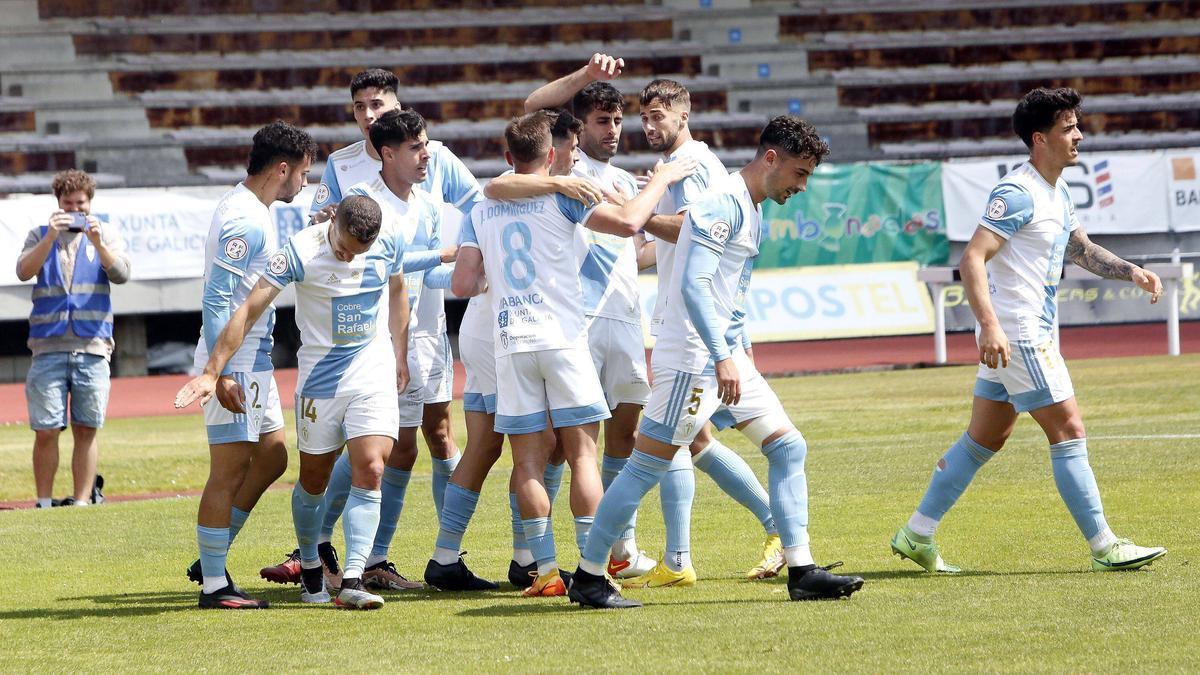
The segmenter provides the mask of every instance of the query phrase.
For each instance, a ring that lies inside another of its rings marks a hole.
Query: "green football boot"
[[[929,572],[952,574],[961,573],[961,568],[947,564],[941,557],[938,547],[931,537],[925,537],[915,534],[906,526],[902,526],[896,533],[891,541],[891,549],[896,555],[911,560]]]
[[[1167,551],[1164,547],[1144,547],[1138,546],[1128,539],[1119,539],[1100,554],[1093,554],[1092,565],[1092,571],[1108,571],[1131,570],[1144,566],[1166,555]]]

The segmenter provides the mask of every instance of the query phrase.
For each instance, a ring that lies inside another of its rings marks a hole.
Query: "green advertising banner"
[[[939,163],[913,164],[869,164],[821,165],[808,182],[807,191],[794,196],[783,206],[769,200],[764,203],[764,235],[756,268],[913,261],[926,265],[947,263],[949,252]]]

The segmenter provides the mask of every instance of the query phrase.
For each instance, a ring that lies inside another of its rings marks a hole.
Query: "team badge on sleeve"
[[[321,183],[316,192],[314,198],[314,202],[318,203],[322,203],[328,200],[330,196],[330,191],[328,185]]]
[[[716,243],[725,243],[729,237],[731,228],[729,224],[723,221],[718,221],[709,226],[709,235]]]
[[[987,209],[987,217],[993,220],[996,220],[1004,216],[1007,211],[1007,205],[1003,199],[999,197],[997,197],[990,202]]]
[[[288,270],[288,262],[286,254],[281,251],[272,256],[268,263],[268,268],[271,273],[277,275],[281,275]]]
[[[235,261],[240,260],[246,256],[248,248],[245,240],[239,237],[234,237],[227,241],[224,251],[228,258]]]

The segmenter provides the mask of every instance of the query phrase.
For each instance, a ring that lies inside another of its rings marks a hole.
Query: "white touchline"
[[[1156,435],[1123,435],[1101,436],[1087,436],[1088,440],[1141,440],[1164,439],[1196,439],[1200,438],[1200,434],[1160,434]]]

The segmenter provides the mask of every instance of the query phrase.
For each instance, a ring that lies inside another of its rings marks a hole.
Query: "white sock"
[[[523,567],[535,563],[531,550],[527,548],[514,548],[513,553],[513,560],[519,565]]]
[[[37,505],[42,508],[48,508],[52,507],[52,498],[37,498]]]
[[[553,571],[558,569],[557,563],[554,559],[548,562],[539,564],[537,570],[539,576],[543,576]]]
[[[209,594],[213,593],[223,588],[227,585],[227,579],[223,576],[214,577],[204,576],[203,579],[203,592]]]
[[[365,568],[373,567],[373,566],[384,562],[388,559],[386,555],[371,555],[366,559]]]
[[[668,568],[675,572],[680,572],[691,565],[690,551],[668,551],[664,557],[664,562]]]
[[[784,547],[784,554],[788,567],[796,567],[810,565],[816,565],[810,551],[810,547],[806,546]]]
[[[73,505],[77,507],[86,507],[90,505],[89,501],[84,500],[86,501],[76,501]]]
[[[459,552],[454,550],[441,547],[436,547],[432,559],[437,563],[443,565],[450,565],[456,563],[459,558]]]
[[[312,569],[319,568],[323,565],[319,558],[314,561],[301,561],[301,569]]]
[[[922,514],[918,511],[914,511],[907,524],[908,528],[916,534],[927,537],[933,537],[940,522]]]
[[[604,576],[604,567],[590,562],[585,559],[581,559],[579,563],[579,568],[586,573],[598,576]]]
[[[1117,540],[1115,534],[1107,527],[1087,541],[1088,544],[1094,554],[1099,554],[1103,552]]]
[[[626,539],[618,539],[611,549],[611,554],[614,559],[620,561],[630,560],[637,555],[638,551],[635,538],[630,538]]]
[[[325,543],[331,543],[331,535],[325,536],[327,535],[320,535],[318,541],[318,545]]]

